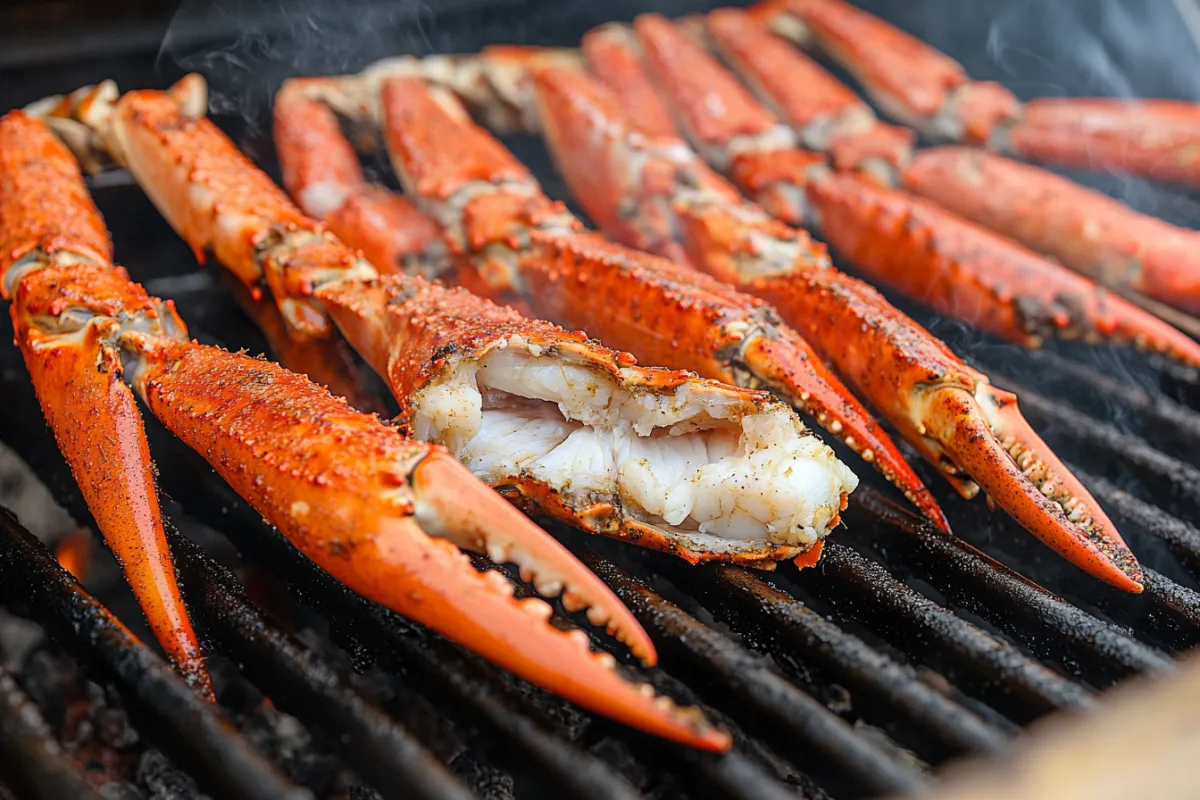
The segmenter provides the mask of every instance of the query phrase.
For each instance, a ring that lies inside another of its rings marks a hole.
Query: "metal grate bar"
[[[238,665],[240,670],[286,711],[314,730],[327,734],[322,737],[384,797],[465,800],[474,796],[411,734],[368,701],[329,664],[311,650],[276,627],[251,604],[233,575],[206,555],[193,541],[172,530],[167,537],[191,604],[202,613],[206,631]]]
[[[1163,358],[1155,358],[1151,360],[1154,367],[1160,374],[1160,387],[1164,394],[1181,403],[1194,409],[1200,409],[1200,369],[1184,366]]]
[[[1158,508],[1122,490],[1106,479],[1089,473],[1072,464],[1070,468],[1090,490],[1105,501],[1106,508],[1122,523],[1133,527],[1143,534],[1160,539],[1196,578],[1200,578],[1200,531],[1191,524],[1170,515]]]
[[[93,791],[79,765],[64,752],[47,725],[39,709],[22,691],[9,671],[0,664],[0,773],[5,785],[20,797],[36,800],[60,800],[64,798],[78,798],[82,800],[99,800],[99,796]]]
[[[1138,641],[1121,628],[1101,620],[1040,587],[952,535],[941,532],[873,490],[860,488],[846,513],[852,522],[856,540],[869,543],[874,551],[885,552],[894,560],[901,556],[906,567],[919,570],[919,574],[956,603],[991,622],[1044,659],[1071,665],[1074,671],[1084,673],[1087,681],[1102,685],[1141,672],[1161,671],[1170,668],[1170,660],[1165,654]],[[1066,691],[1078,695],[1078,687]],[[1054,697],[1066,698],[1056,691]]]
[[[593,553],[579,553],[585,564],[608,583],[652,636],[665,668],[691,673],[718,686],[713,702],[769,743],[783,740],[813,759],[806,759],[800,764],[820,774],[834,768],[841,778],[854,780],[858,789],[878,793],[912,792],[924,782],[917,772],[856,733],[846,722],[830,712],[824,705],[775,674],[762,659],[710,629],[611,562]]]
[[[835,613],[864,625],[916,659],[943,671],[964,691],[979,698],[1017,722],[1025,722],[1054,709],[1090,705],[1090,694],[1082,687],[1048,669],[1011,644],[980,629],[896,579],[880,565],[844,545],[826,544],[820,570],[802,571],[797,582],[834,604]]]
[[[1200,643],[1200,593],[1178,584],[1154,570],[1144,567],[1144,590],[1142,596],[1153,605],[1143,619],[1143,624],[1162,641],[1177,650],[1184,651]],[[1100,608],[1115,614],[1128,609],[1130,603],[1128,599],[1110,596],[1097,601]]]
[[[219,797],[252,800],[277,800],[311,798],[311,793],[290,783],[242,737],[218,709],[206,703],[179,678],[164,661],[141,643],[68,573],[60,567],[46,548],[17,522],[12,513],[0,510],[0,594],[44,627],[58,642],[94,664],[118,689],[139,729],[197,778],[203,789]]]
[[[795,673],[817,670],[822,680],[847,688],[853,696],[855,710],[867,720],[883,726],[895,739],[927,758],[937,761],[971,752],[989,752],[1001,748],[1009,734],[923,682],[911,667],[897,662],[848,633],[800,601],[744,569],[722,565],[704,573],[687,567],[671,571],[672,579],[696,592],[698,599],[723,622],[740,634],[761,643],[781,661],[796,664]]]

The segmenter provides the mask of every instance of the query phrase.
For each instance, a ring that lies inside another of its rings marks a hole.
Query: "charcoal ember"
[[[252,744],[286,772],[292,779],[314,791],[318,796],[325,797],[345,791],[356,781],[338,758],[316,751],[310,734],[298,720],[277,710],[268,701],[241,720],[242,732]]]
[[[464,754],[457,759],[450,765],[455,774],[469,786],[483,800],[512,800],[517,796],[513,777],[496,768]]]
[[[103,800],[147,800],[147,796],[135,786],[129,783],[117,782],[109,782],[98,789],[99,794]]]
[[[48,648],[42,647],[30,653],[20,673],[22,688],[41,710],[47,722],[57,737],[62,738],[67,725],[69,707],[76,715],[87,712],[87,708],[71,704],[74,699],[86,695],[86,682],[75,663]]]
[[[122,709],[111,706],[109,699],[100,687],[86,681],[82,686],[82,692],[68,704],[63,728],[62,741],[65,751],[83,765],[94,779],[101,775],[105,781],[122,780],[131,776],[140,754],[139,738]]]
[[[28,656],[46,640],[43,629],[35,623],[12,615],[0,608],[0,663],[11,672],[16,673],[20,672]]]
[[[147,791],[147,800],[213,800],[209,796],[201,793],[192,779],[175,767],[169,759],[157,750],[148,750],[143,755],[137,769],[137,782]]]

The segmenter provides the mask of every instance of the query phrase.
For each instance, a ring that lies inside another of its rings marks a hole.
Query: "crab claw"
[[[1158,180],[1200,187],[1200,154],[1195,145],[1200,138],[1200,104],[1174,100],[1127,100],[1111,98],[1042,98],[1026,103],[1020,120],[994,143],[1000,148],[1032,161],[1090,170],[1103,169],[1123,171]]]
[[[109,343],[111,324],[85,324],[81,330],[60,334],[43,332],[26,320],[36,307],[30,296],[54,277],[48,269],[23,280],[14,303],[14,323],[25,361],[47,420],[105,540],[118,561],[155,637],[189,683],[210,700],[214,695],[202,653],[177,585],[172,559],[166,543],[149,450],[134,397],[123,382],[120,355]]]
[[[608,654],[590,653],[584,633],[560,631],[548,623],[552,608],[540,599],[515,600],[511,585],[498,574],[477,572],[455,543],[515,560],[547,594],[564,590],[567,607],[588,607],[590,619],[604,625],[649,663],[656,657],[646,634],[614,595],[554,540],[480,482],[442,448],[410,441],[374,416],[358,413],[320,387],[271,363],[194,344],[139,341],[131,336],[127,346],[140,358],[133,385],[155,415],[189,446],[201,453],[232,487],[310,558],[356,592],[438,632],[512,672],[589,709],[648,732],[703,749],[721,751],[730,747],[730,737],[710,726],[697,711],[682,708],[622,679]]]
[[[117,558],[161,646],[195,688],[211,700],[212,687],[178,587],[166,542],[147,443],[135,400],[121,380],[122,361],[112,341],[117,323],[106,314],[121,295],[122,276],[110,266],[111,245],[99,213],[86,193],[77,163],[44,125],[19,111],[0,119],[0,294],[10,301],[16,344],[21,350],[46,417],[101,532]],[[152,305],[143,293],[124,298],[170,328],[184,329],[171,308]]]
[[[1081,569],[1123,591],[1141,593],[1143,578],[1142,569],[1116,529],[1095,500],[1045,444],[1019,412],[1015,395],[980,381],[973,395],[960,386],[941,386],[924,392],[920,402],[925,433],[954,465],[941,467],[951,474],[955,469],[966,473],[1000,506],[1029,532]],[[958,481],[961,490],[973,491],[975,487]]]

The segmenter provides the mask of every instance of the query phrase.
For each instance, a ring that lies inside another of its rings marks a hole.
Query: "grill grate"
[[[720,757],[691,752],[594,718],[348,592],[274,533],[201,460],[146,417],[169,514],[188,537],[169,532],[185,593],[209,650],[223,657],[309,733],[316,749],[340,759],[364,784],[330,795],[251,734],[224,691],[225,710],[207,708],[9,516],[0,515],[0,602],[45,627],[98,681],[114,688],[148,751],[137,773],[105,786],[104,796],[189,797],[188,776],[213,797],[420,797],[637,797],[846,798],[918,790],[932,769],[957,756],[1002,751],[1022,726],[1051,712],[1093,707],[1096,693],[1134,675],[1171,671],[1173,654],[1200,643],[1200,539],[1195,454],[1200,447],[1200,375],[1143,358],[1071,347],[1036,353],[1017,351],[898,302],[957,350],[1037,391],[997,378],[1020,394],[1025,413],[1103,502],[1148,568],[1144,595],[1131,599],[1076,575],[1002,516],[955,499],[935,476],[928,476],[962,540],[939,532],[864,484],[818,569],[762,575],[724,566],[693,568],[661,555],[560,530],[561,538],[629,604],[655,641],[664,664],[649,675],[660,691],[697,703],[735,733],[736,749]],[[126,177],[117,172],[91,182],[122,261],[150,291],[174,299],[198,339],[259,352],[265,347],[214,270],[198,270],[190,253]],[[0,668],[0,777],[18,797],[87,796],[83,772],[63,756],[55,715],[35,692],[21,693],[29,674],[14,666],[11,678]],[[514,34],[501,3],[442,27],[413,49],[472,50],[492,40],[569,43],[594,24],[647,10],[644,1],[563,8],[526,0],[527,29]],[[47,430],[17,352],[0,347],[0,438],[18,452],[78,521],[91,520]],[[64,61],[60,73],[0,82],[6,107],[113,74],[126,86],[163,85],[173,74],[149,79],[149,62],[131,57],[118,63]],[[229,537],[244,565],[271,574],[297,603],[243,590],[240,580],[190,539],[207,528]],[[555,197],[568,199],[539,142],[519,138],[509,142]],[[254,158],[274,167],[263,125],[218,118]],[[373,39],[346,69],[397,50]],[[696,10],[696,3],[665,2],[664,13]],[[288,74],[309,68],[278,50]],[[1017,566],[1035,585],[984,553]],[[0,340],[12,339],[5,314]],[[136,612],[121,616],[138,630]],[[319,642],[306,635],[327,626]]]

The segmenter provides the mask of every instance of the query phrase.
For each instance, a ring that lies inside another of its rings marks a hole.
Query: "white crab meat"
[[[459,359],[415,398],[414,433],[420,438],[445,444],[480,478],[494,485],[519,477],[544,482],[569,500],[572,495],[607,500],[627,515],[699,550],[734,553],[765,544],[811,546],[826,535],[845,495],[857,488],[858,477],[782,403],[758,401],[709,381],[693,380],[671,389],[657,389],[622,380],[573,356],[551,355],[520,337],[512,337],[476,360]]]

